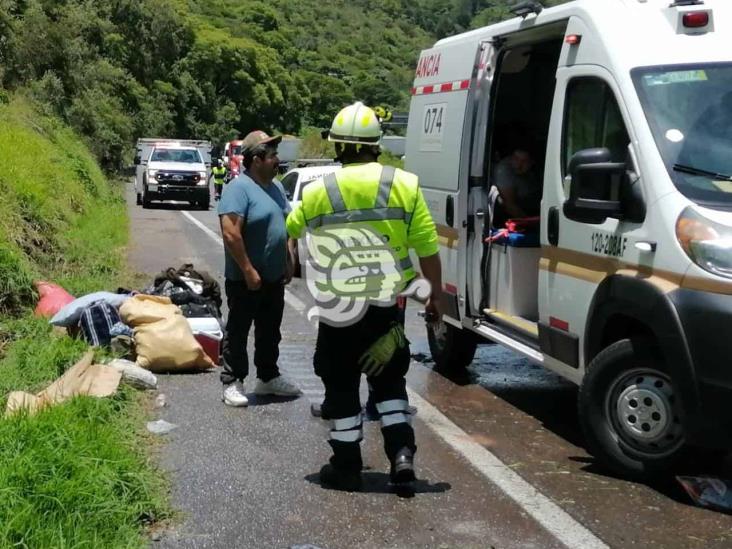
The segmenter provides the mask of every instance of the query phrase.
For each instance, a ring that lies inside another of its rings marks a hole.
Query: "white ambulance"
[[[417,174],[438,229],[443,270],[444,323],[427,331],[437,366],[453,368],[471,363],[477,342],[499,342],[579,385],[579,414],[589,449],[609,466],[625,474],[639,476],[665,469],[689,448],[732,448],[732,2],[724,0],[580,0],[547,9],[532,0],[516,6],[514,19],[439,41],[419,57],[412,95],[406,147],[407,169]],[[534,220],[511,223],[506,220],[534,216]]]

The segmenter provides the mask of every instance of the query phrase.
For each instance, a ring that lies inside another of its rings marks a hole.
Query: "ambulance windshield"
[[[633,80],[655,140],[670,176],[680,192],[690,199],[709,207],[732,208],[732,63],[660,66],[636,69],[632,71]]]

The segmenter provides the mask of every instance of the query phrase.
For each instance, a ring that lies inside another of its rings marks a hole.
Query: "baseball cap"
[[[270,136],[262,130],[255,130],[246,135],[242,143],[242,151],[245,155],[249,151],[260,145],[264,145],[277,146],[282,139],[282,136]]]

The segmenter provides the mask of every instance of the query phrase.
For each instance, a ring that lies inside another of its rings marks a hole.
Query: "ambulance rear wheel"
[[[652,342],[646,339],[623,339],[607,347],[592,360],[579,392],[578,403],[579,418],[590,453],[609,468],[622,476],[640,479],[657,476],[669,471],[682,457],[686,449],[680,401],[672,379],[665,371]]]
[[[427,324],[428,343],[432,356],[437,368],[447,371],[462,371],[472,362],[477,345],[477,340],[473,334],[467,330],[462,330],[443,322],[441,323],[431,323]]]

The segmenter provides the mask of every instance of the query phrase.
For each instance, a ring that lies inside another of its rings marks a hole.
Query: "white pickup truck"
[[[138,203],[147,209],[153,200],[182,200],[206,209],[210,206],[210,192],[209,177],[211,164],[210,157],[211,145],[209,141],[140,139],[137,144],[135,189]]]

